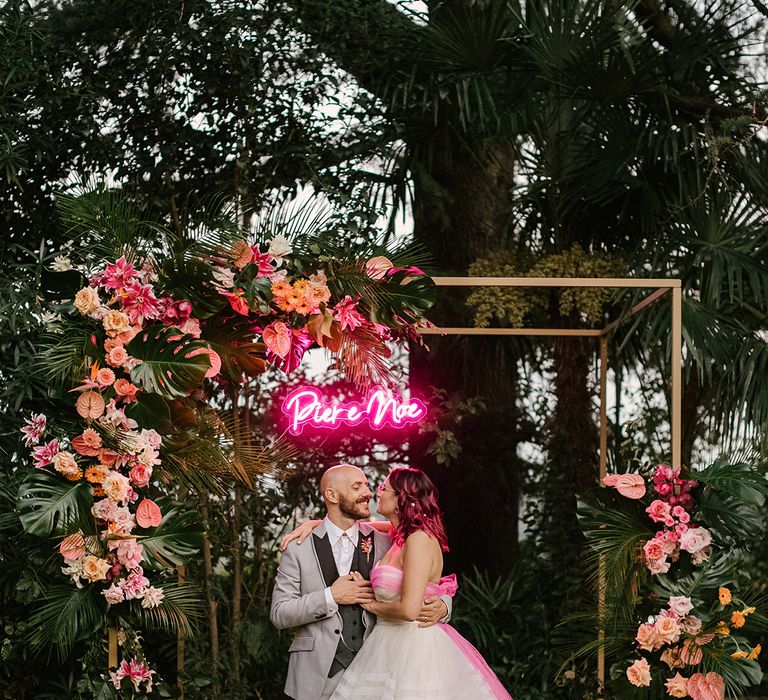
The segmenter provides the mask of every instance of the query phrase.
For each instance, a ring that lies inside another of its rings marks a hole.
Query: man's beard
[[[340,494],[339,501],[339,508],[342,514],[349,518],[357,520],[370,517],[370,511],[368,503],[368,499],[350,499]]]

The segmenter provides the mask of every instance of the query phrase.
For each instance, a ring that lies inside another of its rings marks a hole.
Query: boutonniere
[[[372,544],[372,539],[365,537],[361,537],[360,548],[363,554],[365,554],[368,561],[370,560],[370,555],[373,547]]]

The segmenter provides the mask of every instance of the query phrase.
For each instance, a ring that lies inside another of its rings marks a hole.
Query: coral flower
[[[646,487],[643,477],[638,474],[608,474],[603,480],[606,486],[611,486],[616,487],[617,491],[624,497],[632,499],[640,499],[646,494]]]
[[[136,520],[140,527],[145,528],[158,526],[162,521],[162,514],[160,508],[152,501],[148,499],[143,499],[139,504],[136,511]]]
[[[59,550],[62,556],[66,559],[72,561],[79,559],[85,554],[85,542],[81,533],[74,533],[64,538],[59,545]]]
[[[720,604],[724,606],[729,604],[732,600],[732,596],[730,590],[726,587],[720,587],[718,592]]]
[[[688,693],[693,700],[721,700],[724,696],[724,679],[718,674],[714,672],[710,672],[705,674],[697,673],[692,675],[688,682]]]

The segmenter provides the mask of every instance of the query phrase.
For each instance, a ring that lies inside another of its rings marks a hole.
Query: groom
[[[282,555],[273,591],[270,619],[277,629],[296,628],[295,636],[289,650],[289,665],[285,693],[296,700],[325,700],[331,696],[348,666],[375,624],[376,617],[362,609],[360,604],[375,600],[369,579],[371,568],[390,548],[392,540],[361,519],[370,517],[369,501],[372,496],[365,473],[353,465],[341,464],[328,469],[321,478],[320,486],[327,514],[304,546],[293,540]],[[449,618],[451,598],[447,596],[425,603],[419,618],[423,627]],[[364,580],[355,579],[350,572],[359,572]]]

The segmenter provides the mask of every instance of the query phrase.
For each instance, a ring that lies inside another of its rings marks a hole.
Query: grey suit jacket
[[[282,556],[278,569],[271,604],[270,619],[277,629],[298,628],[289,650],[289,663],[285,694],[297,700],[318,700],[325,684],[339,642],[342,623],[340,613],[329,610],[324,591],[326,587],[315,547],[314,536],[309,536],[301,546],[292,541]],[[373,532],[373,563],[378,562],[391,546],[391,539],[371,527],[368,523],[361,521],[359,525],[361,536]],[[364,640],[369,635],[375,622],[375,616],[363,610]],[[324,539],[327,535],[324,522],[315,529],[313,534]]]

